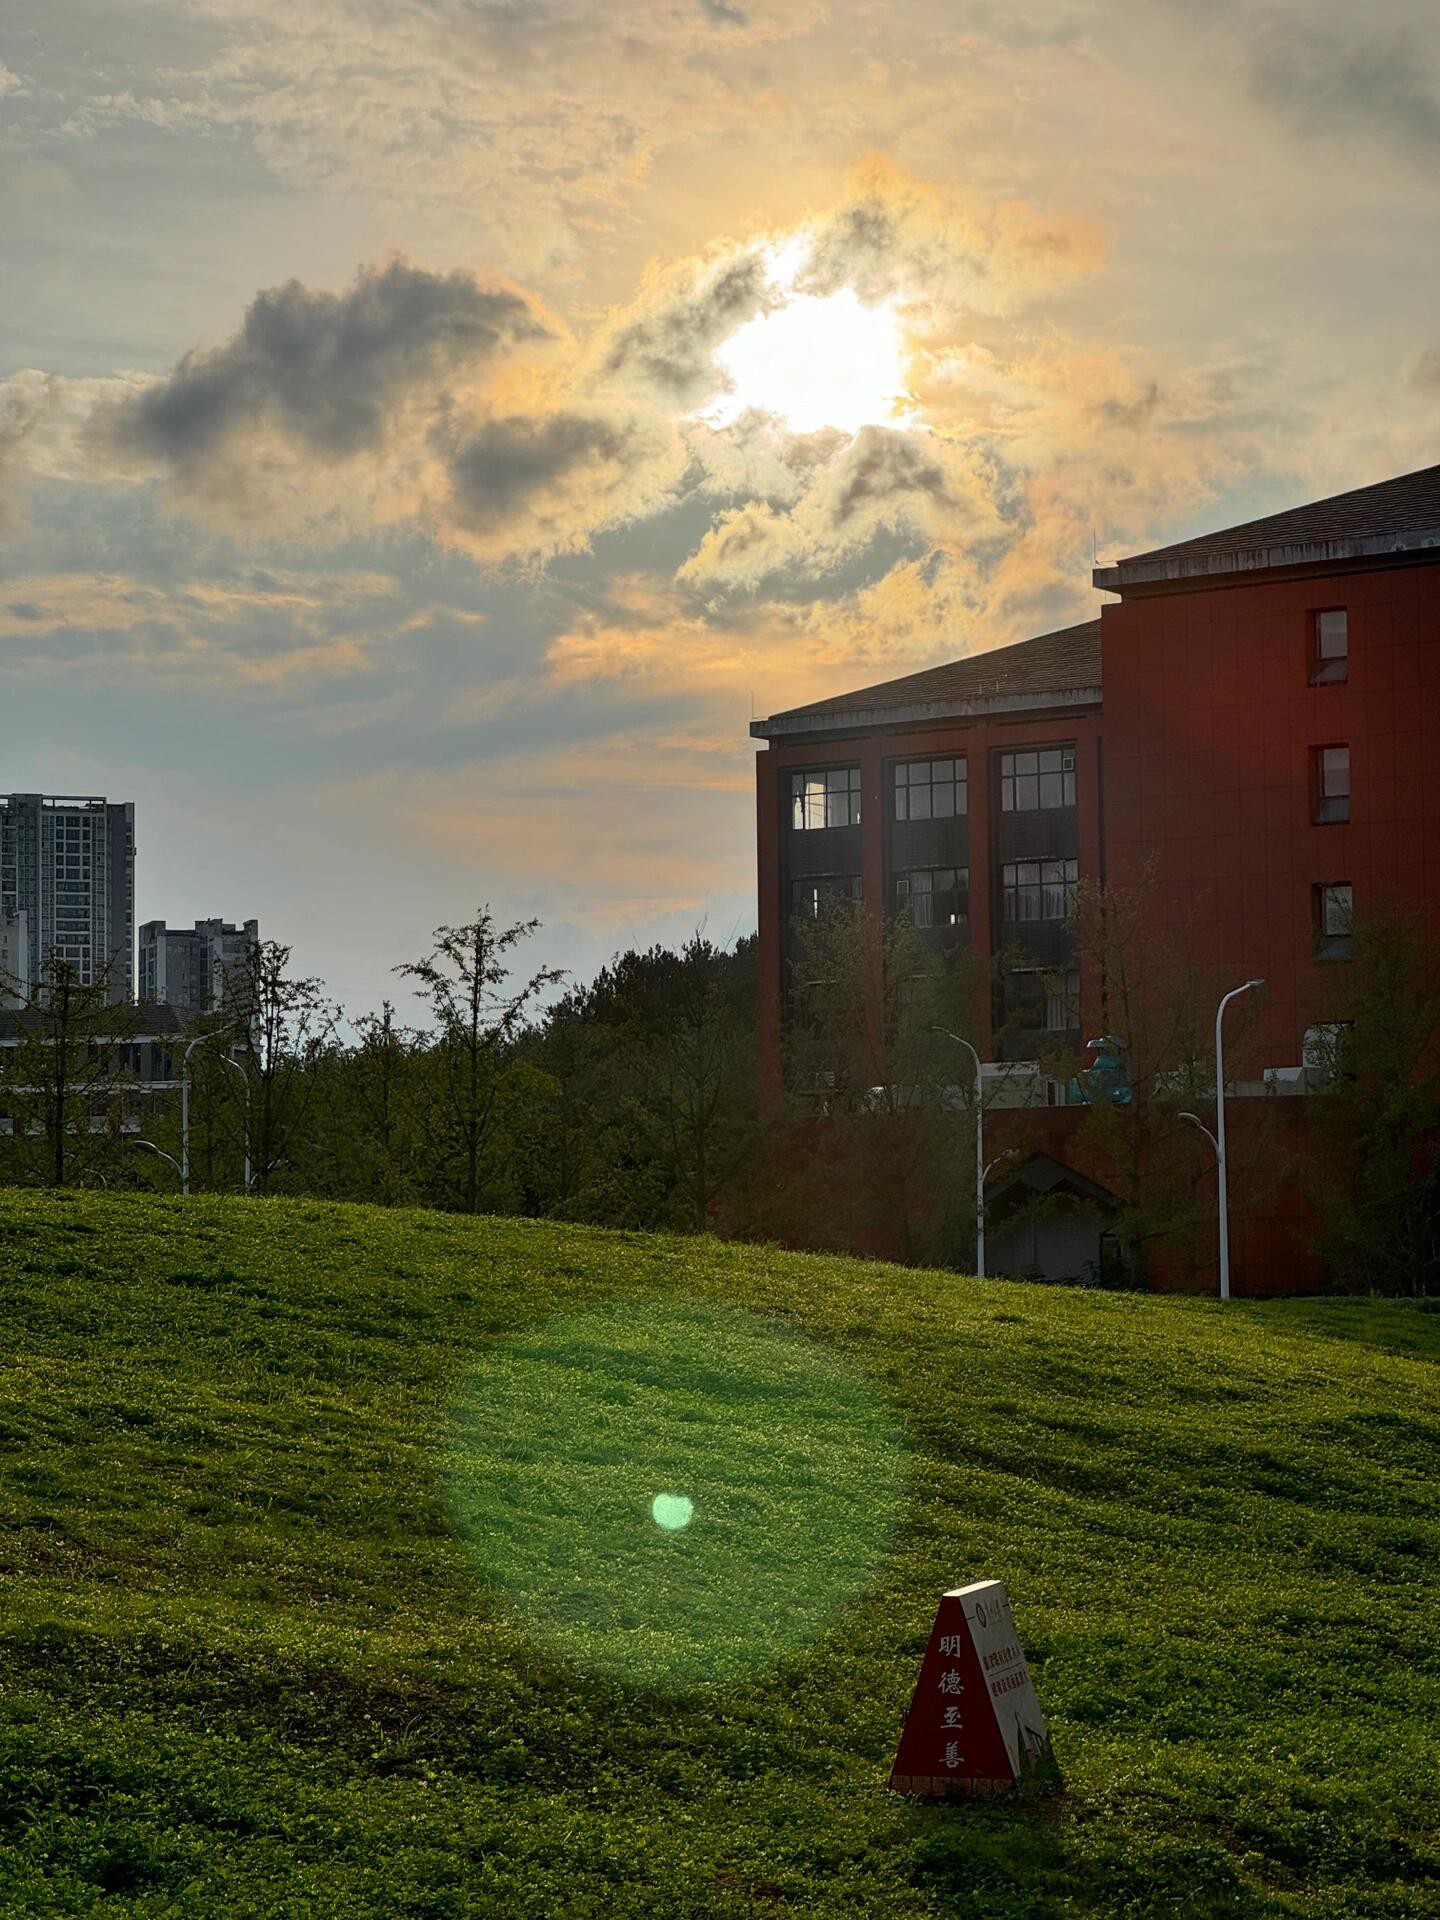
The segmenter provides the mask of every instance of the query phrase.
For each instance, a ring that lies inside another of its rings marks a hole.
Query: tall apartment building
[[[1030,1001],[1033,1030],[1079,1044],[1105,1032],[1099,982],[1079,978],[1066,904],[1079,877],[1125,884],[1153,875],[1153,931],[1186,941],[1207,1001],[1254,977],[1267,985],[1232,1073],[1255,1092],[1302,1091],[1315,1037],[1346,1018],[1351,919],[1393,901],[1440,919],[1440,466],[1098,568],[1093,585],[1119,597],[1098,620],[759,720],[750,730],[768,746],[758,757],[761,1067],[772,1099],[783,1082],[783,1034],[792,1003],[793,926],[828,894],[863,900],[871,911],[907,914],[938,945],[962,941],[991,956],[1024,949],[1035,972],[1010,971],[998,996],[1001,1016]],[[1303,1210],[1288,1189],[1258,1218],[1233,1224],[1236,1291],[1287,1291],[1317,1284],[1319,1261]],[[1107,1170],[1083,1164],[1069,1089],[1054,1087],[1049,1110],[1003,1117],[1023,1162],[1012,1176],[1048,1190],[1059,1180],[1099,1204]],[[1257,1121],[1261,1099],[1237,1099],[1232,1121],[1241,1131]],[[1271,1114],[1300,1136],[1302,1100]],[[1052,1265],[1031,1247],[1018,1264]]]
[[[224,1003],[226,978],[243,964],[247,952],[259,942],[258,920],[251,919],[238,926],[219,919],[196,921],[192,929],[169,928],[163,919],[143,924],[139,937],[139,997],[144,1002],[174,1007],[183,1014],[197,1015]]]
[[[134,804],[109,802],[102,797],[67,797],[14,793],[0,797],[0,916],[26,916],[26,986],[35,988],[47,956],[54,951],[73,964],[88,984],[108,974],[108,998],[116,1003],[132,999],[134,988]]]
[[[18,1006],[22,997],[17,988],[29,978],[28,916],[23,912],[8,912],[0,909],[0,1008]]]

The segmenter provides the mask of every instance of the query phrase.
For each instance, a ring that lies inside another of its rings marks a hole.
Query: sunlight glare
[[[713,426],[726,426],[752,408],[777,416],[795,433],[810,433],[830,428],[852,433],[867,425],[913,425],[907,409],[902,348],[897,315],[888,301],[866,306],[849,287],[825,296],[792,293],[783,306],[745,322],[716,352],[716,359],[730,379],[731,389],[702,411],[701,417]]]

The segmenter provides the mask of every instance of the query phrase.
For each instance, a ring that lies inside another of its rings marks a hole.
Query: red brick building
[[[1277,1091],[1298,1086],[1310,1030],[1337,1017],[1350,917],[1386,900],[1440,906],[1440,468],[1434,468],[1096,569],[1094,585],[1119,597],[1098,620],[770,717],[751,726],[768,747],[757,759],[762,1071],[771,1093],[780,1092],[787,927],[823,893],[840,892],[993,954],[1021,941],[1036,961],[1033,977],[1007,976],[1000,1000],[1029,999],[1040,1031],[1082,1043],[1080,1004],[1095,1018],[1093,984],[1076,978],[1065,891],[1078,876],[1125,884],[1153,862],[1158,922],[1185,931],[1213,997],[1253,976],[1267,983],[1250,1057],[1227,1062],[1227,1079]],[[1319,1268],[1299,1212],[1241,1225],[1233,1258],[1236,1291],[1299,1290],[1316,1284]],[[1045,1179],[1060,1177],[1078,1116],[1055,1087],[1054,1108],[1006,1117],[1027,1131]],[[1234,1100],[1230,1123],[1244,1133],[1254,1101]]]

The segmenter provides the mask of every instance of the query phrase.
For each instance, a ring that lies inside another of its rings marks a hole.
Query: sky
[[[1429,0],[1209,0],[828,0],[13,0],[0,17],[0,790],[97,793],[137,803],[137,918],[253,917],[354,1012],[403,995],[389,970],[486,901],[499,920],[539,919],[530,955],[585,979],[623,946],[748,932],[755,920],[752,717],[1094,616],[1093,563],[1440,461],[1440,70]]]

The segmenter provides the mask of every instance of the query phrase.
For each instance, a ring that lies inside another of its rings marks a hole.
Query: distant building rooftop
[[[1097,619],[783,712],[750,723],[753,737],[770,739],[990,713],[1097,704],[1100,698],[1100,623]]]
[[[1199,578],[1380,559],[1393,553],[1414,556],[1432,548],[1440,559],[1440,466],[1435,466],[1096,568],[1092,576],[1095,587],[1121,593],[1128,587],[1153,587],[1168,582],[1184,584]]]

